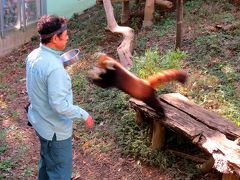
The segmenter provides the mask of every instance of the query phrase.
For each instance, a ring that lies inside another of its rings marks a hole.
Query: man
[[[29,54],[26,60],[26,70],[27,88],[30,104],[28,111],[28,117],[29,121],[35,130],[39,138],[41,147],[40,148],[39,172],[38,179],[41,180],[68,180],[71,178],[72,168],[72,144],[71,140],[72,132],[72,120],[83,119],[87,127],[91,128],[93,126],[94,122],[91,116],[84,110],[78,106],[73,105],[73,97],[71,84],[71,80],[61,61],[60,56],[65,48],[68,40],[67,27],[67,21],[65,18],[54,16],[42,16],[37,24],[37,28],[41,41],[40,46]]]

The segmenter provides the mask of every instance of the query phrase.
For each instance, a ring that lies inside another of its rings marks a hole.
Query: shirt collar
[[[51,48],[50,48],[46,46],[41,43],[40,44],[40,48],[53,53],[60,56],[61,55],[65,52],[63,51],[58,50]]]

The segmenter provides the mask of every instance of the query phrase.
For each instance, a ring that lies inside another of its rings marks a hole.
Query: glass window
[[[18,14],[19,10],[18,4],[18,0],[2,0],[3,12],[4,29],[9,30],[7,29],[11,29],[15,27],[19,24],[19,18]]]
[[[4,37],[7,31],[13,29],[21,29],[25,30],[26,26],[37,21],[38,17],[42,15],[46,10],[46,7],[44,6],[45,0],[0,0],[0,32],[2,37]]]
[[[24,8],[25,10],[26,24],[29,24],[33,22],[36,22],[37,18],[37,13],[38,15],[37,8],[36,0],[25,0],[25,8]]]

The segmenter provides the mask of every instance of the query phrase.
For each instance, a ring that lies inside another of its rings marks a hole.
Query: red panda
[[[178,81],[181,83],[185,83],[187,76],[185,72],[175,69],[171,69],[163,70],[145,80],[139,78],[135,75],[122,66],[122,65],[112,58],[104,54],[100,54],[96,63],[96,65],[93,69],[88,72],[90,81],[96,85],[105,88],[118,88],[132,97],[142,101],[152,108],[155,109],[158,114],[164,115],[164,111],[159,101],[155,90],[158,86],[158,85],[172,81]]]

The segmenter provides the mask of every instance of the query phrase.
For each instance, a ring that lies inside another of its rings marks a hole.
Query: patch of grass
[[[153,39],[154,38],[158,37],[162,37],[168,34],[170,34],[175,33],[175,29],[176,25],[175,17],[170,14],[168,16],[160,21],[155,23],[153,26],[153,31],[150,33],[148,34],[152,34]]]
[[[184,52],[178,50],[176,51],[169,51],[164,55],[161,58],[160,56],[157,48],[155,46],[154,48],[146,50],[144,56],[139,56],[141,57],[135,56],[134,59],[134,64],[131,70],[140,77],[144,79],[154,74],[159,72],[160,70],[173,68],[178,69],[181,67],[181,60],[187,57],[187,54]]]
[[[29,150],[29,146],[26,144],[19,144],[16,148],[19,155],[19,156],[22,155],[23,155]]]
[[[236,41],[240,33],[233,34],[230,32],[222,32],[220,31],[216,33],[208,33],[204,36],[200,36],[193,42],[197,47],[194,52],[190,54],[191,59],[190,63],[193,68],[194,69],[198,68],[198,71],[203,72],[201,76],[195,82],[195,91],[192,89],[189,89],[197,103],[204,104],[205,108],[213,110],[221,114],[235,122],[239,125],[240,123],[239,115],[239,111],[237,107],[239,107],[240,101],[237,94],[237,88],[235,85],[240,77],[239,68],[240,70],[238,51],[239,53],[239,47]],[[215,81],[211,81],[212,78]]]
[[[1,143],[0,150],[0,154],[4,153],[8,148],[8,146],[9,145],[5,144],[6,140],[6,129],[0,129],[0,145]]]
[[[25,177],[29,177],[32,176],[33,172],[34,172],[34,168],[30,167],[26,167],[28,168],[24,169],[24,171],[22,175]]]
[[[201,7],[204,1],[202,0],[193,0],[195,1],[191,0],[193,1],[187,1],[184,5],[185,11],[190,11],[196,8],[197,8]]]
[[[0,154],[1,154],[7,151],[8,149],[8,144],[1,144],[0,147]],[[0,141],[1,143],[1,139]]]
[[[0,170],[3,171],[10,172],[12,168],[16,167],[16,165],[12,160],[11,158],[7,158],[7,159],[1,161],[0,164]]]
[[[17,130],[14,136],[14,140],[15,139],[20,142],[23,142],[24,138],[24,134],[21,130]],[[24,146],[23,145],[23,147],[24,147]]]
[[[12,117],[13,119],[17,119],[19,115],[18,116],[18,112],[14,111],[12,113]]]
[[[214,16],[213,17],[214,21],[219,22],[219,21],[223,23],[233,23],[231,22],[235,21],[235,17],[229,12],[225,12],[227,13],[217,14]]]
[[[7,89],[9,87],[8,83],[7,83],[3,81],[1,81],[0,84],[0,89]]]
[[[150,48],[155,48],[153,47],[149,47],[148,43],[149,44],[153,44],[152,43],[153,40],[159,43],[158,41],[162,42],[161,41],[161,38],[170,34],[174,34],[175,32],[175,21],[174,17],[170,16],[163,19],[160,22],[156,22],[153,26],[151,32],[151,34],[149,30],[142,29],[136,37],[136,45],[135,52],[139,55],[144,55],[145,51]],[[169,48],[170,47],[174,46],[172,44],[168,44]]]
[[[0,72],[0,79],[2,79],[5,75],[5,73],[4,72]]]
[[[130,154],[134,157],[138,158],[144,162],[152,165],[156,165],[162,167],[168,167],[174,160],[174,158],[165,152],[163,151],[154,151],[154,150],[150,148],[149,135],[148,137],[149,128],[148,124],[144,123],[142,126],[138,126],[134,120],[135,118],[135,114],[133,111],[129,111],[128,113],[124,115],[121,119],[121,123],[118,123],[117,130],[117,138],[119,146],[120,147],[123,154],[126,155]]]

